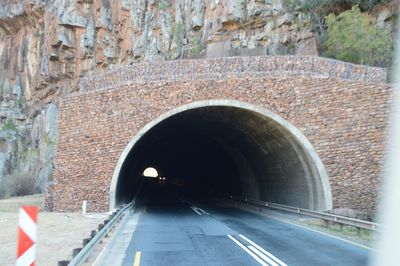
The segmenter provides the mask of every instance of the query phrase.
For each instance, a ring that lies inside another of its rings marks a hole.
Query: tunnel
[[[215,100],[192,103],[172,110],[147,124],[130,142],[123,152],[115,168],[110,191],[110,208],[112,209],[132,200],[143,177],[143,171],[148,167],[154,167],[160,175],[167,178],[168,182],[179,185],[189,191],[206,197],[216,195],[229,195],[322,211],[332,208],[332,199],[328,176],[318,155],[306,137],[293,125],[279,116],[267,110],[247,103],[229,100]]]

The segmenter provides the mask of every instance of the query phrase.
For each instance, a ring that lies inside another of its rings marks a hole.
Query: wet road
[[[370,250],[303,228],[283,222],[229,207],[204,206],[200,207],[181,195],[173,187],[163,183],[146,181],[137,200],[137,206],[134,214],[126,219],[126,228],[119,232],[120,243],[125,241],[125,246],[111,243],[111,248],[105,251],[103,266],[111,263],[133,266],[162,265],[274,265],[366,265]]]

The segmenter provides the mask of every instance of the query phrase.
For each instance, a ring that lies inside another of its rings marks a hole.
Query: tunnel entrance
[[[158,171],[153,167],[147,167],[143,172],[142,176],[147,177],[155,178],[159,177]]]
[[[118,162],[114,172],[110,193],[110,209],[114,208],[133,199],[144,170],[150,166],[156,168],[160,176],[167,177],[168,181],[182,185],[203,194],[221,193],[316,210],[326,210],[332,208],[332,199],[328,177],[320,159],[310,143],[300,131],[284,119],[273,113],[253,105],[241,102],[228,100],[216,100],[212,101],[196,102],[172,110],[146,125],[131,141],[125,149]]]

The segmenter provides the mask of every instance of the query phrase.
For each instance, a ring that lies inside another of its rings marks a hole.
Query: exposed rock
[[[215,57],[224,57],[229,56],[229,52],[231,49],[231,44],[229,41],[225,41],[223,42],[211,43],[207,46],[206,57],[210,58]]]
[[[73,0],[59,0],[54,2],[58,5],[57,19],[57,23],[60,25],[64,25],[74,27],[79,27],[83,28],[85,27],[87,23],[85,18],[80,15],[78,11],[78,6],[79,8],[77,1]]]
[[[297,43],[295,49],[295,55],[312,55],[316,56],[318,55],[317,42],[315,37],[311,38],[302,40]]]
[[[279,27],[283,25],[291,25],[293,22],[294,18],[293,14],[289,13],[286,13],[284,14],[277,19],[276,26]]]
[[[194,0],[193,3],[194,8],[193,9],[192,25],[192,29],[196,31],[200,30],[203,27],[204,23],[204,16],[206,7],[205,6],[204,0]]]
[[[361,214],[358,212],[352,209],[346,208],[337,208],[330,211],[330,213],[337,215],[353,218],[364,218],[365,220],[365,217],[360,217]]]
[[[39,161],[46,161],[42,155],[47,153],[41,145],[37,145],[38,139],[45,138],[48,132],[42,128],[48,122],[51,103],[57,103],[59,96],[78,90],[78,81],[80,77],[114,67],[118,65],[150,60],[176,59],[186,57],[212,57],[273,54],[317,55],[317,45],[312,29],[310,15],[299,11],[293,13],[286,10],[283,0],[234,0],[230,1],[214,0],[124,0],[107,1],[103,0],[33,0],[29,1],[13,0],[2,0],[0,7],[0,128],[10,118],[17,124],[18,132],[0,133],[0,139],[6,135],[13,139],[1,144],[12,147],[11,151],[0,153],[0,173],[12,174],[11,169],[19,169],[25,173],[40,173],[41,185],[51,171],[34,165],[35,159],[22,168],[18,152],[23,153],[23,146],[38,149]],[[377,12],[379,26],[394,32],[394,7],[386,9],[382,8]],[[31,130],[36,133],[28,134]]]
[[[31,192],[39,192],[43,191],[54,170],[53,161],[55,153],[55,143],[57,131],[57,108],[54,104],[50,104],[44,109],[32,120],[28,119],[28,123],[19,121],[18,116],[18,111],[14,110],[14,114],[9,114],[7,120],[0,129],[0,170],[1,176],[0,183],[3,187],[7,186],[7,190],[0,190],[0,197],[18,193],[18,186],[24,186],[24,182],[32,181],[33,186]],[[14,180],[20,180],[27,179],[18,184]]]

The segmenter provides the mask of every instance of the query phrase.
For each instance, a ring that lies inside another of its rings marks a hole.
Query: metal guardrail
[[[340,224],[352,226],[373,231],[379,231],[382,229],[382,225],[373,222],[356,219],[348,217],[321,212],[306,209],[284,205],[275,203],[266,202],[258,200],[253,200],[245,198],[239,198],[231,196],[223,196],[223,198],[228,198],[232,200],[241,202],[249,204],[266,208],[275,209],[295,213],[328,221],[335,222]]]
[[[75,266],[80,265],[85,262],[94,248],[111,230],[122,217],[126,210],[127,210],[135,205],[134,201],[119,209],[111,219],[106,223],[102,229],[98,231],[94,237],[83,247],[69,263],[68,266]]]

